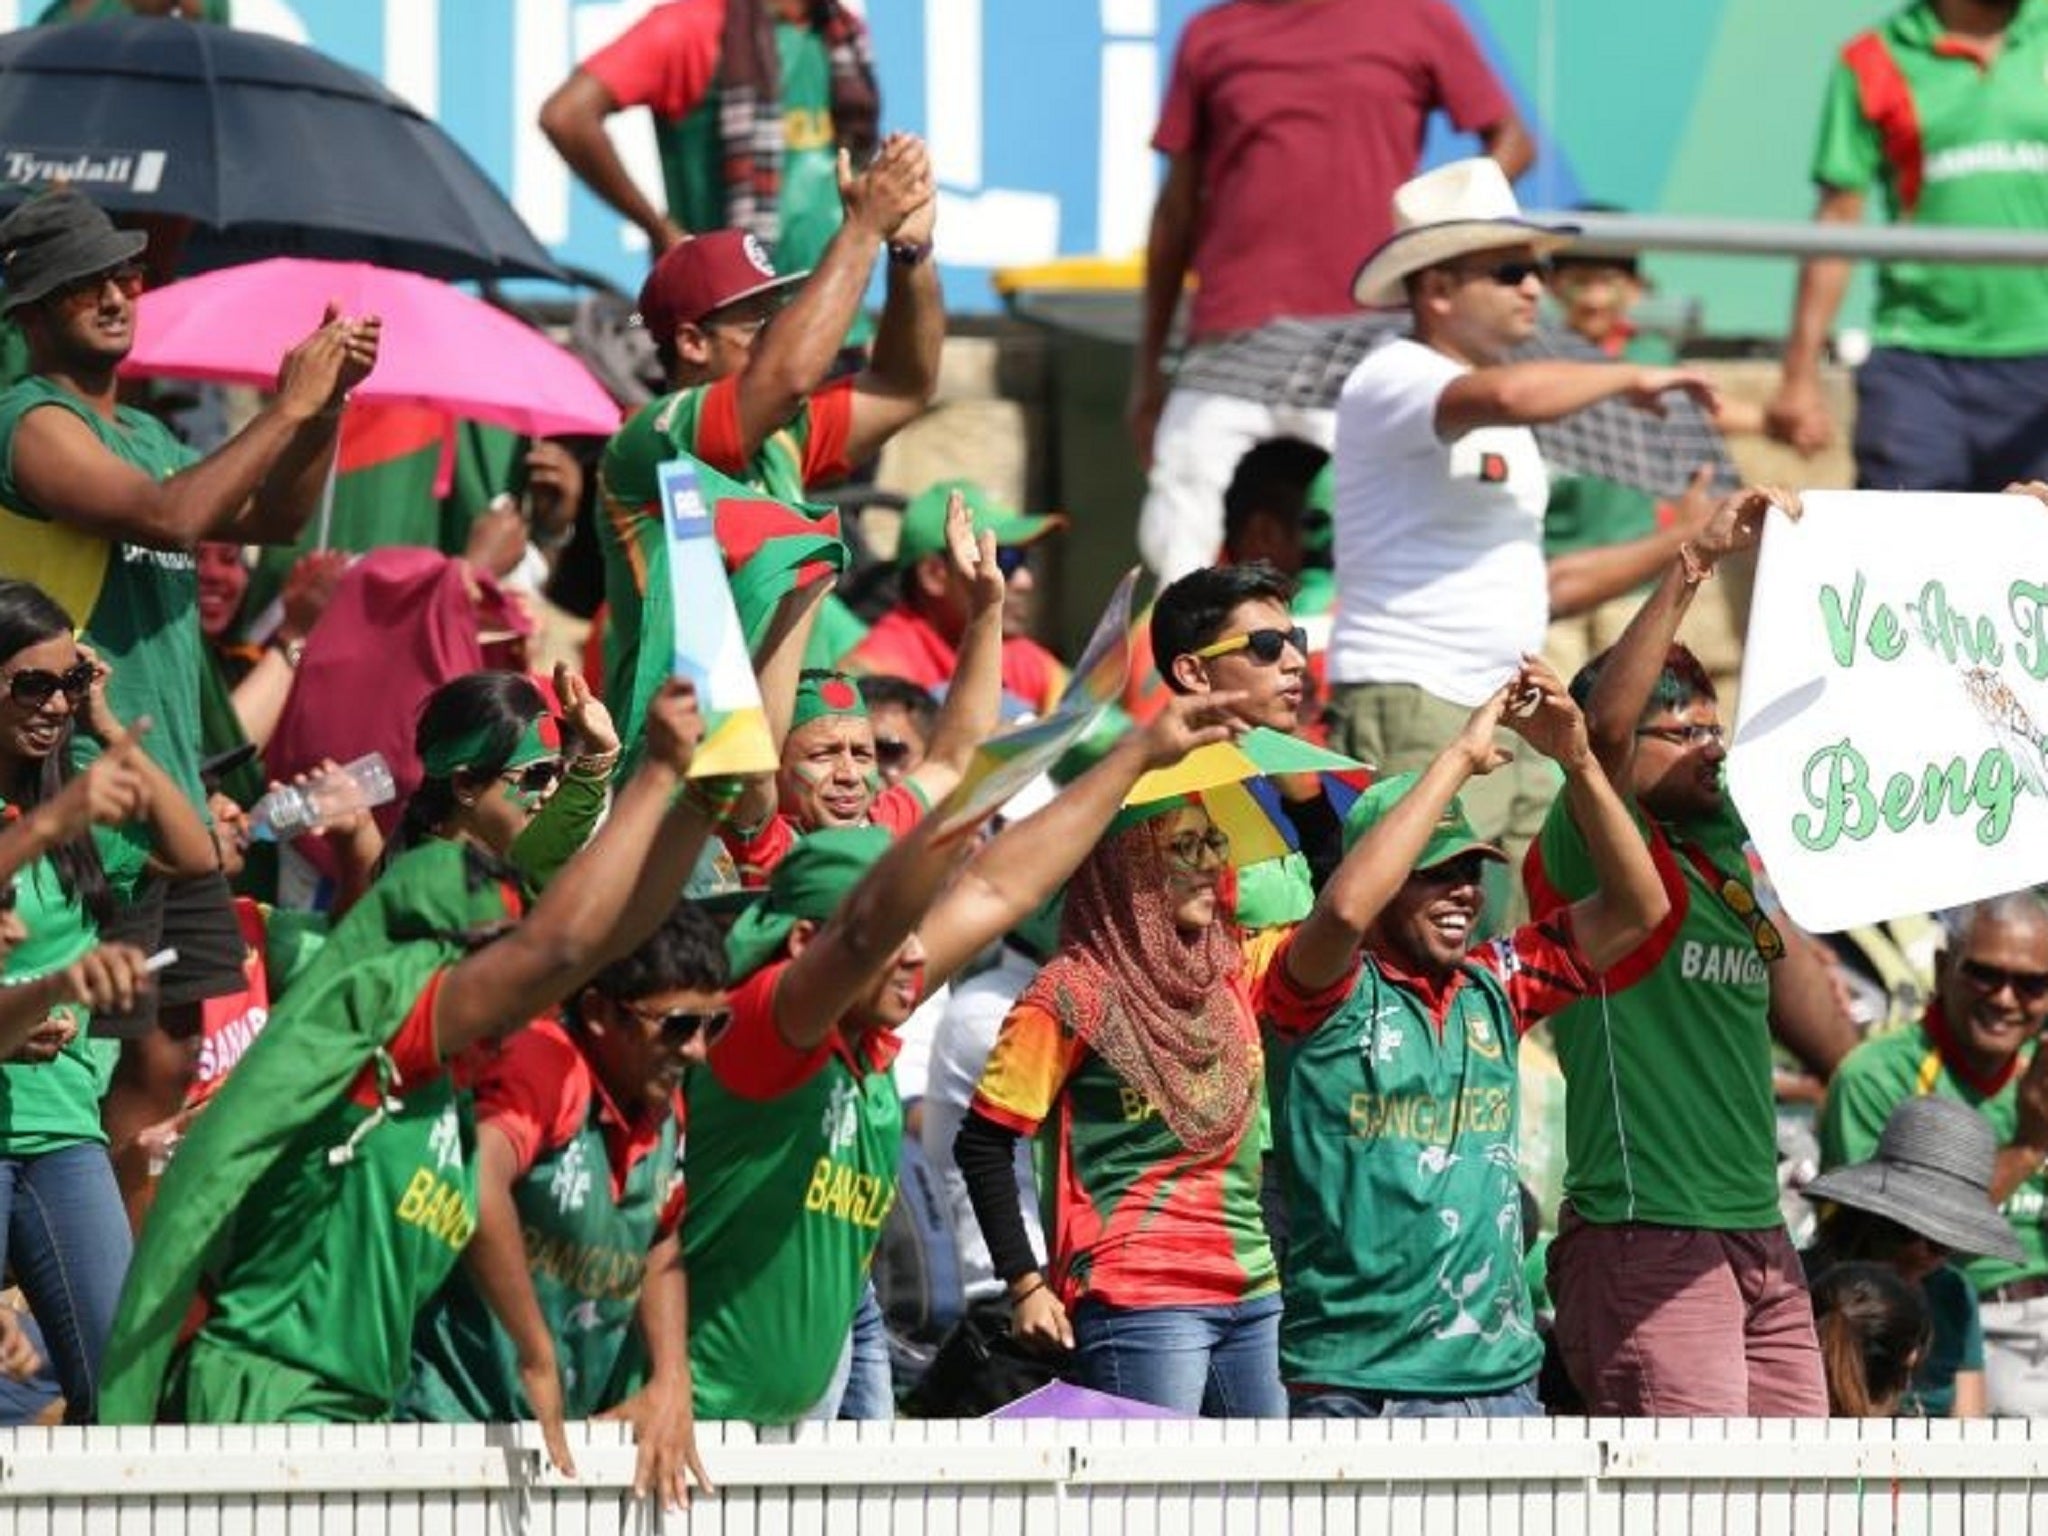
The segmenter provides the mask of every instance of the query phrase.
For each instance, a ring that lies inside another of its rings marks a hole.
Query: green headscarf
[[[731,976],[735,983],[763,968],[782,953],[798,921],[826,922],[893,843],[893,836],[885,827],[825,828],[802,837],[771,874],[765,895],[738,918],[725,940]]]
[[[399,857],[335,929],[183,1142],[165,1177],[128,1271],[105,1358],[99,1421],[108,1424],[148,1424],[156,1421],[164,1376],[201,1276],[225,1257],[231,1219],[247,1193],[293,1145],[303,1127],[328,1108],[370,1058],[398,1032],[433,974],[469,954],[478,937],[520,917],[524,895],[488,870],[462,843],[435,839]]]

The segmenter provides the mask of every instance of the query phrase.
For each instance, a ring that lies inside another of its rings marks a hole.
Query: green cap
[[[1468,818],[1460,798],[1453,796],[1413,866],[1416,871],[1431,869],[1472,850],[1506,863],[1507,856],[1502,848],[1479,837]],[[1346,817],[1343,830],[1345,848],[1348,852],[1369,829],[1382,820],[1419,780],[1420,774],[1409,772],[1378,780],[1361,794]]]
[[[781,954],[798,920],[825,923],[893,843],[893,836],[886,828],[868,827],[822,829],[802,836],[772,873],[764,896],[740,915],[725,939],[728,961],[734,982],[761,970]]]
[[[909,501],[903,512],[896,559],[898,565],[908,565],[928,555],[946,552],[945,521],[950,492],[959,490],[972,517],[975,533],[992,532],[999,547],[1023,546],[1067,526],[1065,517],[1057,515],[1027,515],[1001,505],[981,486],[963,479],[939,481]]]
[[[819,718],[836,717],[868,719],[869,713],[856,681],[847,674],[823,669],[807,669],[800,675],[790,725],[791,732]]]

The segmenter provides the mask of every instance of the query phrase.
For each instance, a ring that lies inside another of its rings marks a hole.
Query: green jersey
[[[2048,0],[2022,0],[1994,53],[1945,32],[1931,0],[1920,0],[1845,46],[1827,85],[1812,175],[1824,187],[1857,192],[1876,186],[1894,220],[1914,225],[2038,232],[2048,227]],[[2048,351],[2048,267],[1891,261],[1879,266],[1874,335],[1878,344],[1961,357],[2020,356]]]
[[[894,1035],[867,1031],[856,1041],[837,1036],[807,1055],[790,1050],[775,1027],[771,999],[787,962],[757,972],[731,992],[732,1024],[688,1083],[687,1203],[682,1243],[691,1299],[690,1349],[698,1417],[782,1424],[798,1420],[823,1397],[844,1347],[886,1215],[895,1197],[902,1132],[902,1106],[889,1066],[898,1045]]]
[[[608,618],[605,636],[605,694],[612,706],[622,742],[638,745],[647,704],[669,672],[673,649],[668,612],[669,574],[667,538],[660,500],[660,465],[686,454],[747,489],[784,503],[801,501],[808,484],[842,478],[851,469],[844,459],[852,411],[851,380],[830,385],[809,397],[785,426],[768,437],[750,458],[743,456],[738,414],[738,378],[733,376],[658,398],[637,412],[608,443],[600,465],[599,528]],[[762,547],[757,536],[719,523],[717,536],[729,570],[734,572]],[[773,607],[755,613],[747,591],[736,582],[734,594],[743,626],[766,623]],[[715,506],[717,488],[706,481],[706,502]]]
[[[37,408],[61,408],[81,419],[113,456],[157,479],[166,479],[198,458],[155,417],[123,405],[111,423],[70,392],[43,376],[30,376],[0,392],[0,574],[33,581],[68,611],[82,636],[111,667],[110,699],[124,721],[147,715],[155,722],[146,749],[197,806],[206,803],[197,770],[201,761],[200,688],[205,661],[198,615],[196,563],[191,552],[110,540],[56,521],[30,502],[14,477],[13,442],[22,419]]]
[[[1324,994],[1306,995],[1291,981],[1284,944],[1265,974],[1267,1022],[1292,1043],[1273,1113],[1275,1148],[1283,1163],[1289,1231],[1280,1373],[1292,1388],[1330,1387],[1431,1397],[1485,1396],[1514,1388],[1534,1378],[1543,1358],[1524,1278],[1518,1151],[1518,1044],[1526,1029],[1556,1006],[1582,994],[1587,974],[1564,921],[1529,925],[1480,947],[1441,985],[1404,974],[1374,955]]]
[[[1762,953],[1782,944],[1758,909],[1745,849],[1748,834],[1726,801],[1716,816],[1678,826],[1651,822],[1636,812],[1671,907],[1666,919],[1635,951],[1605,972],[1596,993],[1557,1014],[1552,1027],[1566,1088],[1566,1197],[1583,1220],[1600,1224],[1633,1222],[1721,1230],[1755,1230],[1780,1226],[1767,964]],[[1523,870],[1533,910],[1543,914],[1591,893],[1597,881],[1585,841],[1561,800],[1553,807]]]
[[[477,1085],[477,1120],[507,1135],[522,1168],[513,1193],[534,1292],[554,1342],[568,1417],[588,1418],[618,1401],[609,1395],[631,1342],[648,1251],[673,1222],[681,1139],[675,1115],[629,1124],[604,1093],[583,1051],[563,1026],[547,1020],[520,1032]],[[513,1422],[534,1416],[519,1382],[515,1349],[465,1270],[459,1268],[415,1329],[413,1378],[401,1408],[403,1416],[433,1421]]]
[[[2018,1082],[2035,1047],[2024,1047],[1993,1080],[1973,1074],[1950,1043],[1950,1030],[1937,1001],[1919,1022],[1871,1037],[1849,1054],[1833,1076],[1819,1130],[1823,1168],[1867,1160],[1874,1154],[1886,1120],[1901,1101],[1915,1095],[1930,1094],[1957,1099],[1981,1112],[2002,1145],[2011,1141],[2018,1126]],[[1952,1260],[1980,1294],[2016,1279],[2048,1276],[2048,1237],[2042,1224],[2048,1217],[2048,1175],[2038,1171],[2019,1184],[2001,1206],[2025,1254],[2021,1264],[1987,1256]]]
[[[396,1037],[346,1092],[313,1116],[242,1201],[228,1237],[230,1256],[212,1286],[212,1308],[194,1341],[195,1361],[211,1354],[275,1363],[323,1388],[318,1417],[371,1421],[388,1418],[409,1374],[414,1320],[446,1279],[475,1228],[477,1211],[471,1102],[437,1065],[431,1019],[436,984],[443,971],[421,993]],[[206,1373],[189,1370],[182,1410],[189,1423],[233,1418],[205,1395]],[[295,1018],[280,1013],[265,1034],[291,1030]]]

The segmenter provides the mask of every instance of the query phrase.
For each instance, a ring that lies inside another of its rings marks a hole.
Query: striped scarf
[[[772,250],[780,234],[779,200],[785,136],[774,0],[727,0],[719,76],[719,121],[728,226],[751,232]],[[840,0],[812,0],[810,24],[826,43],[830,75],[830,107],[837,143],[860,162],[878,143],[879,98],[867,29]]]

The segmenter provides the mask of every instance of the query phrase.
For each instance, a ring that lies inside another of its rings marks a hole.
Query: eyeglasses
[[[1409,878],[1429,885],[1450,887],[1482,883],[1485,871],[1486,855],[1473,850],[1424,869],[1414,870]]]
[[[1552,269],[1549,261],[1538,259],[1514,259],[1487,265],[1460,265],[1455,269],[1462,277],[1473,278],[1486,277],[1502,287],[1519,287],[1531,277],[1548,282]]]
[[[1021,546],[999,546],[996,551],[996,564],[1006,581],[1013,578],[1028,565],[1029,555],[1028,549]]]
[[[1212,828],[1206,833],[1191,831],[1181,833],[1168,840],[1164,846],[1167,853],[1174,861],[1188,868],[1199,868],[1205,855],[1219,865],[1228,864],[1231,846],[1230,836],[1220,829]]]
[[[1757,903],[1754,892],[1748,884],[1732,876],[1724,879],[1719,891],[1722,900],[1749,928],[1753,944],[1761,958],[1767,962],[1774,962],[1786,956],[1786,945],[1782,933]]]
[[[48,298],[57,305],[71,307],[82,305],[87,300],[97,303],[108,283],[114,283],[125,298],[133,299],[139,296],[146,284],[146,273],[140,265],[127,263],[65,283],[51,290]]]
[[[497,776],[523,794],[534,795],[545,794],[553,788],[563,773],[563,764],[557,759],[543,759],[529,764],[519,769],[504,772]]]
[[[75,704],[89,695],[97,674],[94,665],[88,661],[82,661],[60,674],[43,669],[24,668],[14,673],[8,680],[7,691],[12,701],[25,709],[40,711],[59,690]]]
[[[1287,648],[1291,647],[1305,663],[1308,655],[1308,638],[1305,628],[1297,626],[1287,630],[1268,628],[1257,629],[1221,640],[1190,653],[1198,659],[1210,659],[1244,649],[1258,665],[1272,665],[1280,661]]]
[[[1724,744],[1726,731],[1721,724],[1688,724],[1683,726],[1661,727],[1639,727],[1635,733],[1638,738],[1652,738],[1689,749],[1710,744]]]
[[[732,1016],[729,1009],[709,1011],[679,1010],[652,1015],[630,1005],[623,1005],[633,1016],[658,1027],[665,1045],[675,1048],[685,1047],[702,1032],[708,1049],[730,1026]]]
[[[2048,996],[2048,973],[2015,971],[1966,958],[1959,962],[1957,969],[1973,988],[1987,996],[1993,996],[2009,986],[2021,1001],[2037,1001]]]

